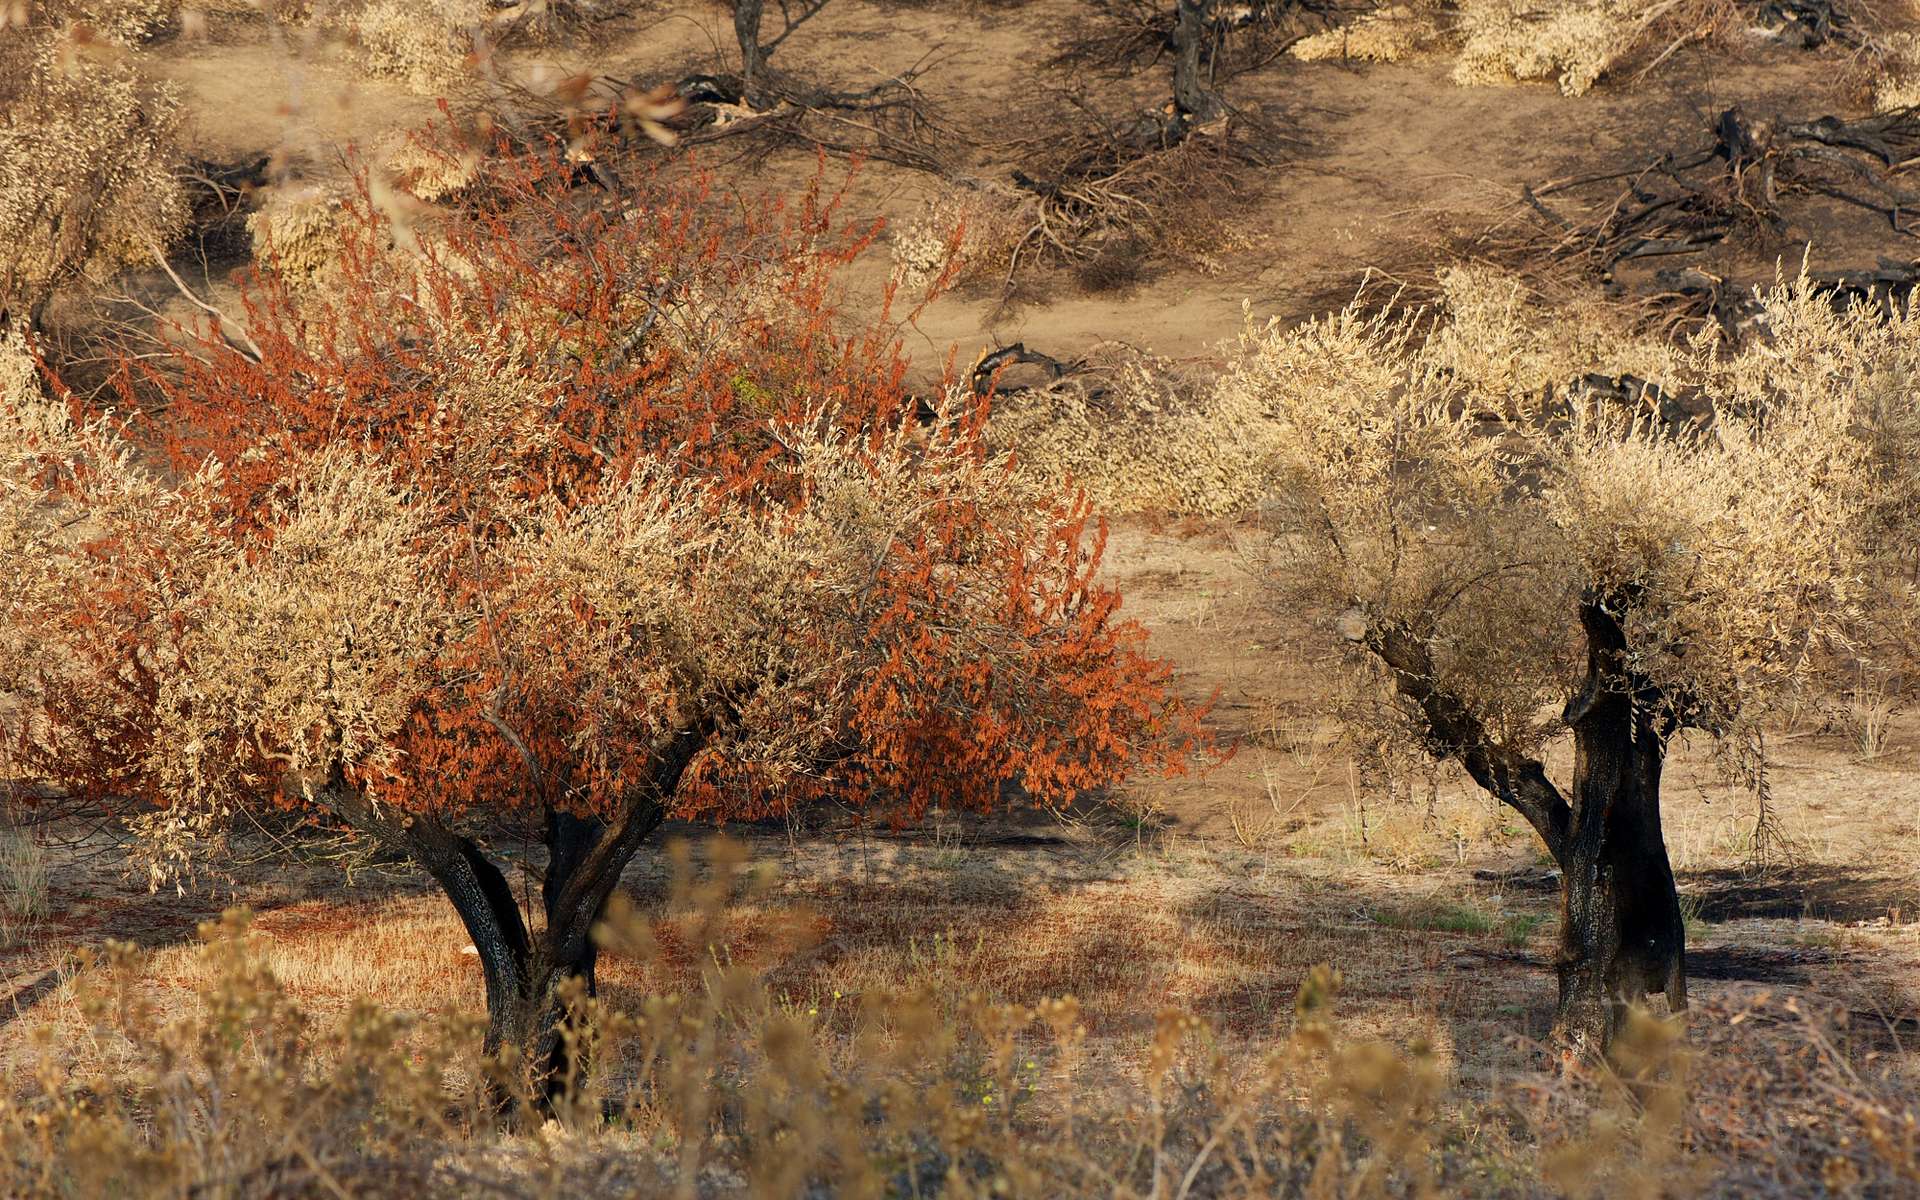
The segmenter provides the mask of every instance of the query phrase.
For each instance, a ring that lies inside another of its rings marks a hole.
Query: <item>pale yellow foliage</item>
[[[1437,20],[1437,4],[1391,5],[1363,14],[1348,24],[1309,35],[1294,43],[1289,52],[1302,61],[1319,61],[1348,59],[1381,62],[1398,62],[1429,49],[1440,36]]]
[[[1414,629],[1433,649],[1435,678],[1501,736],[1523,745],[1545,731],[1539,713],[1569,677],[1570,617],[1579,596],[1608,596],[1630,645],[1628,666],[1670,695],[1686,698],[1699,724],[1736,737],[1763,707],[1805,679],[1819,650],[1846,642],[1861,612],[1864,564],[1894,496],[1912,496],[1913,378],[1920,359],[1920,323],[1837,314],[1802,281],[1777,287],[1764,298],[1769,340],[1731,356],[1705,344],[1676,359],[1664,384],[1700,388],[1715,413],[1710,428],[1664,425],[1655,414],[1580,397],[1558,413],[1517,408],[1495,428],[1484,428],[1467,402],[1477,381],[1451,368],[1462,360],[1459,325],[1423,338],[1415,320],[1344,316],[1252,338],[1233,379],[1262,398],[1276,426],[1273,519],[1283,575],[1326,605],[1355,613],[1360,627]],[[1553,324],[1532,319],[1484,322],[1474,358],[1498,363],[1484,332]],[[1514,395],[1512,371],[1481,370],[1478,375]]]
[[[305,16],[305,0],[33,0],[27,11],[27,24],[61,27],[84,26],[95,33],[128,46],[139,45],[176,30],[192,31],[198,19],[208,16],[250,16],[260,14],[270,3],[276,15],[286,18]]]
[[[441,93],[468,74],[478,35],[483,31],[489,10],[484,0],[364,0],[327,11],[325,22],[349,36],[358,49],[364,67],[369,73],[397,78],[419,93],[431,95]]]
[[[1847,644],[1866,604],[1864,565],[1920,508],[1913,449],[1920,444],[1920,318],[1884,322],[1864,310],[1840,315],[1804,281],[1782,283],[1764,296],[1764,337],[1737,353],[1711,343],[1674,347],[1631,336],[1594,304],[1544,305],[1513,280],[1480,268],[1447,272],[1437,314],[1370,315],[1354,309],[1292,327],[1250,325],[1212,386],[1170,383],[1164,365],[1140,359],[1114,372],[1096,403],[1085,386],[1058,386],[999,400],[992,431],[1028,472],[1053,480],[1072,478],[1109,509],[1260,513],[1274,530],[1277,574],[1316,610],[1351,613],[1358,629],[1411,628],[1430,646],[1435,677],[1496,735],[1522,747],[1551,731],[1543,716],[1577,668],[1574,617],[1582,594],[1631,598],[1617,615],[1633,648],[1632,668],[1688,701],[1705,725],[1733,738],[1751,730],[1747,718],[1801,683],[1822,651]],[[1629,404],[1588,394],[1583,376],[1636,373],[1714,415],[1704,427],[1644,401]]]
[[[277,273],[291,285],[299,287],[322,283],[335,271],[342,248],[342,223],[345,218],[345,194],[341,187],[312,182],[287,184],[269,189],[256,210],[246,220],[258,264]]]
[[[1348,24],[1304,38],[1290,49],[1295,57],[1311,61],[1346,58],[1390,62],[1432,54],[1453,57],[1452,79],[1461,86],[1501,85],[1529,81],[1552,81],[1568,96],[1582,95],[1629,54],[1642,49],[1653,20],[1673,9],[1673,4],[1650,5],[1630,0],[1424,0],[1418,3],[1389,5],[1363,14]]]
[[[1246,449],[1246,440],[1259,437],[1258,420],[1176,381],[1169,363],[1118,345],[1099,347],[1089,356],[1092,370],[1047,388],[995,396],[988,433],[993,442],[1012,451],[1023,473],[1056,486],[1077,485],[1104,511],[1173,512],[1218,515],[1243,510],[1257,501],[1266,484],[1261,452]]]
[[[28,345],[22,323],[12,318],[0,323],[0,402],[17,403],[34,394],[39,386],[38,370]]]
[[[36,23],[43,21],[58,25],[84,25],[97,33],[132,46],[149,40],[174,27],[181,6],[179,0],[47,0],[29,18]]]
[[[389,137],[379,156],[381,170],[394,184],[420,200],[434,203],[455,195],[473,183],[479,177],[480,157],[478,151],[470,147],[450,149],[428,144],[422,137],[403,132]]]
[[[120,56],[85,53],[63,39],[49,38],[15,48],[19,53],[0,57],[0,68],[18,64],[23,74],[0,83],[0,243],[0,260],[6,261],[0,304],[16,302],[32,313],[51,291],[79,275],[149,260],[179,235],[188,216],[185,194],[175,172],[178,98],[171,88],[149,85],[134,63]]]
[[[216,474],[204,470],[172,483],[143,468],[122,438],[104,421],[76,425],[62,402],[31,386],[0,395],[0,575],[11,582],[0,594],[0,693],[22,701],[21,712],[41,712],[45,696],[58,695],[71,713],[84,715],[86,736],[108,744],[128,713],[116,679],[88,669],[86,656],[91,634],[58,617],[62,597],[76,589],[120,588],[127,596],[129,632],[137,627],[144,667],[166,660],[179,649],[169,618],[182,610],[225,553],[212,535],[203,500]],[[153,843],[154,855],[184,862],[186,845],[206,830],[193,811],[152,818],[163,834]],[[53,484],[84,472],[90,500],[82,523],[61,500]],[[17,732],[29,742],[58,749],[52,730],[32,724]],[[115,545],[112,555],[98,555],[88,549],[89,539]],[[150,574],[144,569],[162,558],[169,570]]]
[[[1556,306],[1542,303],[1515,277],[1483,266],[1456,266],[1441,271],[1438,307],[1444,316],[1421,347],[1422,357],[1469,388],[1476,403],[1503,411],[1515,404],[1537,403],[1550,387],[1558,393],[1587,372],[1630,373],[1649,380],[1675,379],[1682,355],[1669,344],[1627,331],[1617,313],[1590,296]]]
[[[1568,97],[1585,94],[1615,63],[1620,55],[1634,49],[1648,6],[1633,0],[1477,0],[1461,5],[1459,32],[1462,40],[1453,71],[1454,82],[1466,86],[1553,80]]]
[[[1886,112],[1920,104],[1920,34],[1909,30],[1902,30],[1885,35],[1874,44],[1878,59],[1878,70],[1872,84],[1872,101],[1875,112]]]
[[[893,280],[909,295],[919,293],[935,281],[947,265],[950,252],[956,259],[956,282],[1005,271],[1011,255],[1028,224],[1021,201],[994,187],[949,187],[928,200],[916,214],[893,232],[891,251]]]
[[[276,531],[270,545],[249,559],[232,552],[210,564],[191,601],[195,618],[179,647],[185,669],[162,676],[155,776],[176,808],[227,803],[232,757],[222,749],[228,732],[274,748],[293,777],[309,781],[341,762],[363,763],[375,770],[392,763],[392,739],[429,683],[427,649],[451,631],[453,616],[442,608],[440,590],[425,585],[422,572],[443,543],[424,523],[424,512],[378,472],[345,453],[318,457],[273,517]]]

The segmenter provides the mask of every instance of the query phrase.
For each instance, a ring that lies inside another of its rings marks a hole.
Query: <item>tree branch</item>
[[[1465,702],[1436,685],[1429,643],[1402,625],[1368,626],[1358,639],[1389,668],[1397,692],[1419,709],[1435,746],[1435,755],[1456,759],[1482,788],[1522,815],[1535,830],[1558,862],[1566,848],[1571,822],[1571,807],[1546,775],[1543,764],[1495,742]]]

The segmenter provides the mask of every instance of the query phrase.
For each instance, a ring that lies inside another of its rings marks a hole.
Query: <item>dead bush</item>
[[[1015,184],[1035,198],[1031,221],[1013,249],[1009,275],[1025,260],[1083,263],[1100,255],[1108,245],[1154,246],[1158,253],[1209,273],[1222,268],[1221,252],[1244,248],[1248,241],[1229,224],[1234,203],[1251,189],[1258,166],[1272,162],[1272,138],[1255,121],[1228,114],[1169,143],[1165,114],[1154,110],[1114,124],[1078,108],[1075,119],[1049,136],[1032,141],[1026,167],[1013,173]]]
[[[1095,294],[1127,292],[1141,285],[1151,277],[1150,258],[1152,248],[1138,238],[1124,238],[1104,243],[1095,254],[1076,268],[1076,277],[1082,289]]]
[[[1084,19],[1076,22],[1049,64],[1072,72],[1086,70],[1113,77],[1125,77],[1153,67],[1174,52],[1175,6],[1150,0],[1084,0]],[[1339,0],[1254,0],[1246,3],[1214,3],[1207,14],[1207,41],[1201,50],[1201,59],[1216,82],[1265,66],[1285,53],[1288,47],[1326,24],[1341,8]]]
[[[949,285],[997,279],[1006,273],[1015,246],[1025,230],[1029,199],[996,184],[984,183],[974,186],[943,187],[893,233],[891,248],[893,278],[908,295],[918,295],[940,280],[952,258],[955,267]]]
[[[1630,69],[1645,72],[1686,46],[1710,43],[1724,46],[1757,33],[1783,43],[1811,47],[1832,39],[1857,40],[1850,11],[1823,0],[1500,0],[1411,0],[1377,7],[1343,25],[1305,37],[1290,48],[1295,57],[1309,61],[1348,59],[1389,62],[1424,56],[1452,57],[1454,82],[1462,86],[1504,85],[1519,82],[1554,82],[1566,96],[1583,95],[1601,79]]]
[[[484,28],[489,8],[485,0],[362,0],[327,10],[324,20],[327,26],[345,35],[357,47],[363,68],[372,74],[396,78],[422,94],[441,94],[466,75],[476,51],[475,36]]]
[[[33,325],[56,290],[83,277],[101,274],[130,263],[151,261],[178,237],[187,220],[188,204],[176,172],[177,95],[171,88],[150,83],[130,60],[66,36],[28,34],[0,43],[0,262],[0,308],[12,309]]]

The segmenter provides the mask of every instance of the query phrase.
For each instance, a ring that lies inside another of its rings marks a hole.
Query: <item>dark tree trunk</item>
[[[1663,993],[1672,1011],[1685,1008],[1684,926],[1661,826],[1660,783],[1669,730],[1656,693],[1624,667],[1625,639],[1617,618],[1597,599],[1581,607],[1590,657],[1584,690],[1569,703],[1565,716],[1575,738],[1572,820],[1564,848],[1556,855],[1563,874],[1558,1026],[1568,1036],[1602,1046],[1609,1044],[1627,1007]]]
[[[1684,928],[1660,822],[1660,782],[1666,746],[1676,720],[1658,692],[1626,667],[1626,638],[1614,610],[1600,598],[1589,598],[1580,611],[1588,642],[1588,668],[1581,692],[1567,705],[1564,718],[1574,734],[1576,757],[1571,803],[1556,789],[1539,761],[1510,750],[1492,737],[1465,703],[1436,684],[1430,646],[1421,632],[1403,625],[1369,628],[1357,635],[1387,666],[1399,693],[1419,711],[1431,736],[1433,753],[1457,760],[1480,786],[1527,819],[1561,868],[1563,902],[1557,1028],[1564,1036],[1601,1049],[1609,1045],[1627,1007],[1664,993],[1671,1011],[1686,1008]]]
[[[1213,0],[1177,0],[1175,23],[1173,33],[1173,88],[1174,110],[1170,141],[1177,141],[1186,136],[1194,125],[1206,123],[1218,115],[1221,106],[1206,77],[1202,52],[1213,33],[1210,15]]]
[[[655,763],[649,788],[608,820],[578,816],[548,807],[543,838],[550,855],[541,894],[544,922],[531,932],[504,876],[472,840],[456,833],[437,817],[381,811],[340,785],[337,812],[353,826],[403,850],[437,881],[460,917],[481,961],[488,1015],[483,1051],[491,1055],[510,1047],[516,1052],[527,1094],[537,1109],[548,1110],[585,1079],[586,1063],[569,1058],[563,1030],[568,1015],[565,982],[581,978],[592,995],[597,952],[593,932],[627,864],[659,825],[683,774],[704,745],[708,730],[704,726],[675,736]]]
[[[766,54],[759,39],[765,0],[734,0],[733,23],[742,58],[742,94],[744,102],[751,104],[765,61]]]

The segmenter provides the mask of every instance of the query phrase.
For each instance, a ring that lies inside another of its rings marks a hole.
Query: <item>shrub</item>
[[[358,49],[362,65],[369,73],[396,78],[423,95],[441,94],[470,73],[471,58],[482,49],[475,36],[484,31],[490,7],[479,0],[358,0],[327,10],[325,22],[348,37]]]
[[[1439,36],[1430,4],[1392,5],[1363,13],[1347,24],[1301,37],[1289,50],[1293,56],[1304,61],[1352,60],[1382,62],[1397,62],[1427,50]]]
[[[947,286],[993,278],[1007,272],[1013,250],[1027,227],[1023,205],[1018,198],[994,186],[968,187],[945,187],[893,232],[891,251],[893,280],[908,295],[918,295],[937,285]],[[950,258],[953,263],[952,277],[944,279]]]
[[[168,87],[150,84],[126,57],[96,51],[68,37],[13,35],[0,48],[0,257],[6,264],[0,278],[0,306],[32,325],[55,290],[82,277],[129,263],[149,261],[181,235],[189,212],[185,193],[175,173],[178,96]]]
[[[1626,0],[1419,0],[1366,11],[1346,25],[1311,35],[1292,45],[1291,54],[1306,61],[1353,59],[1390,62],[1432,54],[1453,56],[1452,80],[1462,86],[1502,85],[1515,82],[1554,81],[1564,95],[1579,96],[1630,60],[1718,36],[1733,26],[1718,0],[1648,5]]]

